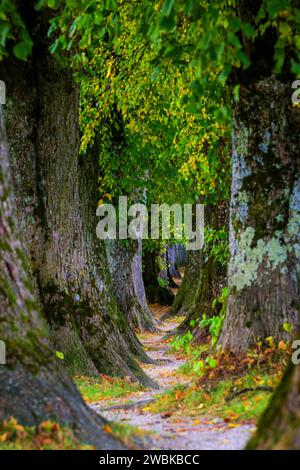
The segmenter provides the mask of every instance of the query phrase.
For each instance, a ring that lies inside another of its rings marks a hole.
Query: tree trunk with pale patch
[[[277,38],[271,27],[248,47],[252,63],[246,71],[237,75],[240,87],[239,100],[233,107],[233,161],[230,226],[230,254],[229,285],[230,291],[227,315],[221,339],[221,346],[237,352],[243,351],[255,344],[258,338],[263,339],[271,335],[276,340],[290,339],[290,335],[283,327],[285,322],[294,326],[294,333],[299,325],[300,237],[300,161],[299,157],[300,137],[300,110],[292,105],[291,99],[293,78],[289,70],[290,65],[287,59],[280,75],[272,75],[274,47]],[[248,444],[247,449],[300,449],[300,367],[291,362],[259,423],[257,431]],[[242,1],[239,6],[241,16],[253,20],[260,3]]]
[[[171,305],[174,299],[174,295],[169,286],[168,278],[166,269],[161,269],[160,265],[163,260],[161,252],[157,251],[143,250],[143,265],[144,263],[143,276],[144,282],[147,299],[149,303],[158,303],[164,305]]]
[[[297,330],[299,302],[299,276],[300,204],[299,135],[300,111],[291,102],[293,76],[290,72],[290,63],[286,61],[280,74],[273,74],[274,64],[274,48],[278,37],[271,25],[263,34],[258,36],[254,41],[243,38],[247,52],[251,60],[251,64],[245,71],[235,71],[232,77],[232,84],[239,84],[239,101],[232,104],[233,124],[231,205],[230,210],[230,241],[229,294],[227,314],[220,342],[222,347],[237,352],[243,351],[270,336],[276,341],[291,339],[286,323],[294,327],[293,336]],[[253,22],[260,7],[260,2],[250,2],[243,0],[238,4],[238,13],[242,20]]]
[[[272,336],[275,341],[290,339],[291,335],[284,329],[284,324],[291,324],[296,329],[298,321],[299,295],[299,244],[300,212],[299,129],[300,111],[292,107],[290,83],[284,83],[273,75],[256,82],[241,85],[239,102],[234,108],[233,137],[233,155],[230,228],[230,238],[229,297],[227,314],[220,342],[222,347],[237,352],[243,351],[254,345],[260,339]]]

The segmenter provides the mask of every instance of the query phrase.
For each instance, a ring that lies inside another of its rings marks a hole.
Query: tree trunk
[[[161,269],[158,262],[162,261],[161,254],[159,251],[154,251],[144,250],[143,253],[144,267],[143,276],[145,288],[147,299],[149,303],[158,303],[164,305],[171,305],[174,299],[174,295],[169,287],[166,269]]]
[[[108,240],[106,244],[109,267],[110,272],[113,282],[114,290],[119,308],[127,319],[132,330],[138,329],[141,330],[156,331],[156,326],[155,321],[152,313],[148,306],[144,286],[142,274],[142,256],[141,252],[142,248],[140,240],[131,241],[129,245],[117,240]]]
[[[78,91],[73,83],[71,73],[61,66],[49,55],[46,34],[48,27],[48,12],[35,18],[35,27],[32,33],[35,45],[32,59],[26,64],[18,64],[13,60],[7,61],[4,66],[8,94],[7,126],[12,162],[17,205],[23,233],[36,282],[36,287],[42,308],[50,325],[51,339],[58,350],[64,353],[64,364],[72,374],[96,375],[98,371],[108,374],[128,375],[146,384],[153,384],[138,366],[134,356],[145,357],[142,347],[119,310],[114,296],[106,258],[104,243],[96,238],[97,176],[97,160],[90,156],[78,158],[79,133],[78,122]]]
[[[8,148],[4,125],[2,106],[0,106],[0,271],[0,339],[6,343],[6,364],[0,366],[0,421],[12,417],[17,418],[19,422],[25,425],[34,425],[48,419],[57,420],[62,424],[72,428],[81,442],[88,443],[100,449],[117,449],[122,447],[110,435],[102,431],[104,421],[86,406],[76,388],[56,361],[54,352],[50,347],[46,337],[46,328],[41,318],[38,306],[34,296],[31,277],[28,271],[28,265],[26,256],[19,239],[14,210],[15,202],[13,197],[8,159]]]
[[[179,331],[183,333],[188,330],[192,330],[195,341],[200,341],[205,340],[208,334],[208,329],[199,329],[199,322],[204,314],[208,318],[219,314],[222,306],[217,300],[227,283],[227,270],[226,253],[223,253],[223,257],[214,255],[212,248],[216,244],[223,242],[218,240],[206,243],[200,251],[189,255],[189,261],[191,258],[191,263],[188,267],[186,276],[184,276],[183,282],[176,297],[172,309],[178,312],[186,312],[186,318],[179,327]],[[228,202],[220,202],[218,206],[207,206],[205,211],[206,217],[206,228],[214,230],[216,234],[221,230],[227,231],[228,217]],[[181,296],[181,304],[176,304],[177,296]],[[181,293],[183,284],[183,294]]]
[[[247,445],[247,449],[264,449],[287,450],[300,450],[300,370],[299,365],[295,366],[291,362],[280,384],[270,400],[268,407],[261,418],[256,433]]]
[[[297,308],[299,304],[299,222],[300,210],[299,147],[300,143],[299,124],[299,109],[292,109],[290,83],[285,84],[272,75],[254,83],[244,81],[240,88],[240,99],[234,110],[233,129],[233,149],[230,234],[229,300],[227,314],[220,342],[223,347],[237,352],[245,350],[255,344],[258,338],[262,339],[271,336],[276,340],[289,339],[290,335],[282,328],[285,322],[297,327]]]
[[[192,304],[195,298],[200,275],[201,257],[201,251],[192,251],[188,253],[184,276],[182,282],[172,305],[171,313],[175,315],[182,316],[188,315]]]

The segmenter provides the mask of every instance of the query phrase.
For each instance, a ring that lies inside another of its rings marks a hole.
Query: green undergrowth
[[[58,423],[51,421],[45,421],[36,426],[24,426],[18,423],[16,419],[12,418],[4,421],[0,425],[0,450],[93,450],[93,446],[81,445],[77,439],[69,428],[63,427]]]
[[[75,377],[74,381],[80,391],[82,396],[85,401],[89,403],[103,400],[113,398],[117,398],[126,396],[136,392],[144,390],[142,386],[138,383],[129,381],[131,380],[126,378],[121,378],[111,377],[104,375],[100,375],[99,378],[83,377]]]

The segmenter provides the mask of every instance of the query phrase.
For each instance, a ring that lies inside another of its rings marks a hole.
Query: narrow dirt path
[[[149,440],[147,449],[182,450],[243,449],[251,434],[252,425],[242,425],[237,428],[231,428],[222,420],[205,418],[185,417],[175,418],[158,413],[152,413],[147,410],[147,404],[153,401],[158,394],[179,383],[183,384],[189,382],[189,378],[175,375],[178,368],[185,363],[176,353],[170,352],[169,343],[163,340],[163,335],[168,331],[173,329],[177,324],[175,320],[166,320],[160,327],[160,333],[141,335],[141,339],[148,354],[157,364],[146,365],[142,366],[147,374],[157,382],[160,388],[159,390],[145,390],[123,398],[107,400],[91,404],[92,408],[110,421],[114,421],[129,424],[146,431],[156,432]]]

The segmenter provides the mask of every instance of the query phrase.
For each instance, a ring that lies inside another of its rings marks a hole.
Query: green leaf
[[[47,0],[38,0],[34,7],[36,11],[39,11],[46,6],[47,2]]]
[[[235,48],[239,49],[241,48],[241,44],[238,38],[234,33],[230,32],[228,32],[228,35],[227,35],[229,43],[235,47]]]
[[[240,60],[245,67],[248,67],[251,63],[250,59],[248,57],[242,50],[238,50],[237,53],[237,55]]]
[[[5,24],[5,25],[1,27],[0,32],[0,45],[4,47],[5,47],[7,36],[10,30],[10,26],[9,24]]]
[[[229,27],[232,32],[234,32],[234,33],[239,31],[241,26],[241,22],[239,18],[235,17],[231,17],[229,20]]]
[[[252,38],[256,36],[256,32],[252,26],[251,27],[250,23],[242,23],[241,28],[247,38]]]
[[[160,25],[159,25],[161,30],[164,31],[169,32],[174,30],[176,25],[174,16],[165,16],[161,18]]]

